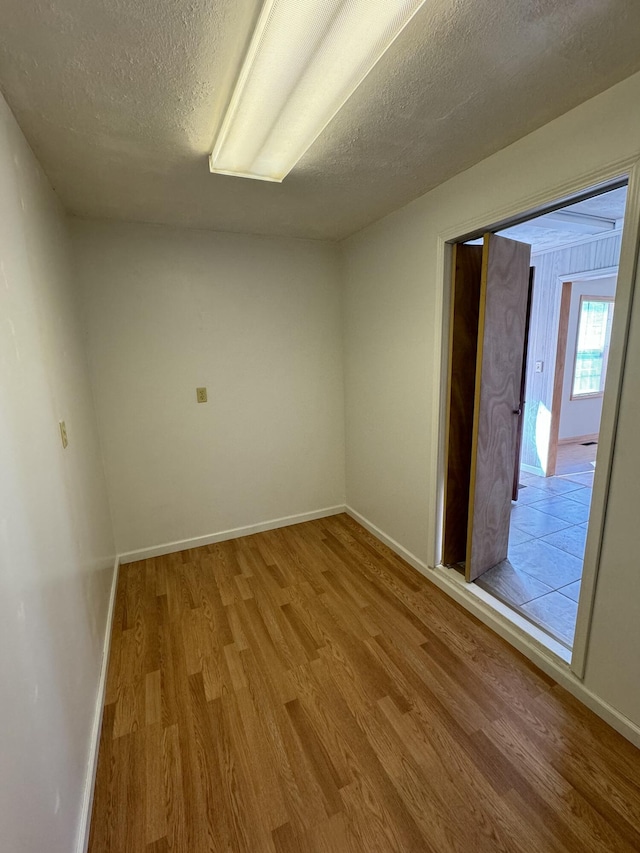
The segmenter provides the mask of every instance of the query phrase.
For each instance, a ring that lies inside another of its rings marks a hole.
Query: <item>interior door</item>
[[[465,568],[466,580],[470,582],[507,557],[514,463],[516,448],[521,377],[530,267],[530,245],[487,233],[484,237],[480,293],[470,487]]]
[[[446,454],[445,466],[446,470],[444,502],[443,562],[448,565],[462,564],[465,560],[468,519],[471,458],[474,413],[473,404],[475,393],[475,361],[477,356],[479,311],[483,248],[478,245],[456,244],[453,248],[453,268],[449,341]]]
[[[516,450],[513,481],[512,500],[517,502],[519,494],[519,488],[520,470],[522,450],[522,441],[525,417],[526,399],[526,382],[528,354],[528,348],[535,268],[530,267],[529,286],[526,313],[525,329],[522,366],[521,370],[520,399],[516,443]]]

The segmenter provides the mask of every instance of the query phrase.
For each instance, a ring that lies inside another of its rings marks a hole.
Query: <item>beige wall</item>
[[[66,220],[57,200],[6,105],[0,95],[0,586],[0,670],[2,681],[0,708],[0,821],[2,850],[26,853],[68,853],[73,850],[78,829],[98,687],[114,558],[114,546],[92,399],[76,300],[71,284]],[[69,446],[63,451],[57,425],[62,418],[68,426]]]
[[[79,285],[84,297],[88,347],[119,553],[202,536],[344,504],[344,402],[342,360],[341,298],[336,247],[321,243],[172,229],[161,227],[72,220],[72,230]],[[197,405],[195,387],[207,386],[209,403]]]
[[[343,243],[345,286],[345,351],[347,450],[347,503],[424,563],[432,559],[431,532],[434,528],[433,453],[438,440],[433,428],[439,417],[438,335],[438,300],[443,288],[443,276],[438,273],[438,235],[461,235],[479,218],[489,225],[507,211],[513,213],[562,184],[582,178],[586,187],[605,164],[640,155],[640,75],[636,75],[509,147]],[[637,303],[633,317],[609,505],[586,675],[586,686],[636,724],[640,724],[640,656],[637,652],[640,617],[640,571],[635,560],[637,512],[640,501],[640,455],[637,444],[637,426],[640,418],[640,309]]]

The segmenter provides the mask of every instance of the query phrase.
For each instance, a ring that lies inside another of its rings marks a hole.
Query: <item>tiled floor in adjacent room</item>
[[[594,473],[594,461],[573,461],[570,450],[565,455],[565,462],[557,468],[566,472],[554,477],[546,478],[527,473],[522,474],[518,503],[513,504],[508,559],[487,572],[477,581],[478,585],[521,613],[567,647],[571,648],[574,634]],[[583,468],[581,472],[571,473],[571,468]],[[595,446],[590,452],[595,461]]]

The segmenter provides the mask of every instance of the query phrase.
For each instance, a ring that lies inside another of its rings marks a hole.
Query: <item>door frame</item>
[[[437,280],[441,283],[436,292],[433,361],[434,387],[440,390],[432,408],[429,489],[435,500],[427,529],[429,566],[446,571],[441,564],[446,416],[451,265],[453,243],[477,238],[486,231],[499,230],[588,197],[627,184],[628,188],[620,255],[616,296],[617,308],[613,326],[609,360],[609,374],[604,396],[601,422],[598,465],[595,476],[574,642],[570,668],[578,679],[584,678],[614,450],[633,298],[640,271],[638,256],[640,249],[640,161],[635,156],[615,161],[571,180],[557,183],[536,194],[523,198],[497,209],[479,214],[439,234],[437,244]],[[527,632],[517,627],[524,639]]]
[[[568,334],[569,310],[573,283],[609,278],[618,274],[619,266],[557,276],[556,293],[555,299],[559,302],[559,324],[554,366],[554,388],[551,412],[551,419],[545,476],[553,476],[556,470],[558,446],[561,442],[559,436],[563,385],[567,366],[566,362]],[[564,296],[568,291],[568,303],[563,314],[563,302]]]

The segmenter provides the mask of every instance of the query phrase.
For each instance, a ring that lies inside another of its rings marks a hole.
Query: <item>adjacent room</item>
[[[640,849],[640,573],[634,556],[640,499],[640,301],[640,6],[631,0],[245,0],[1,1],[0,14],[0,798],[1,849],[17,853],[392,853],[634,851]]]

